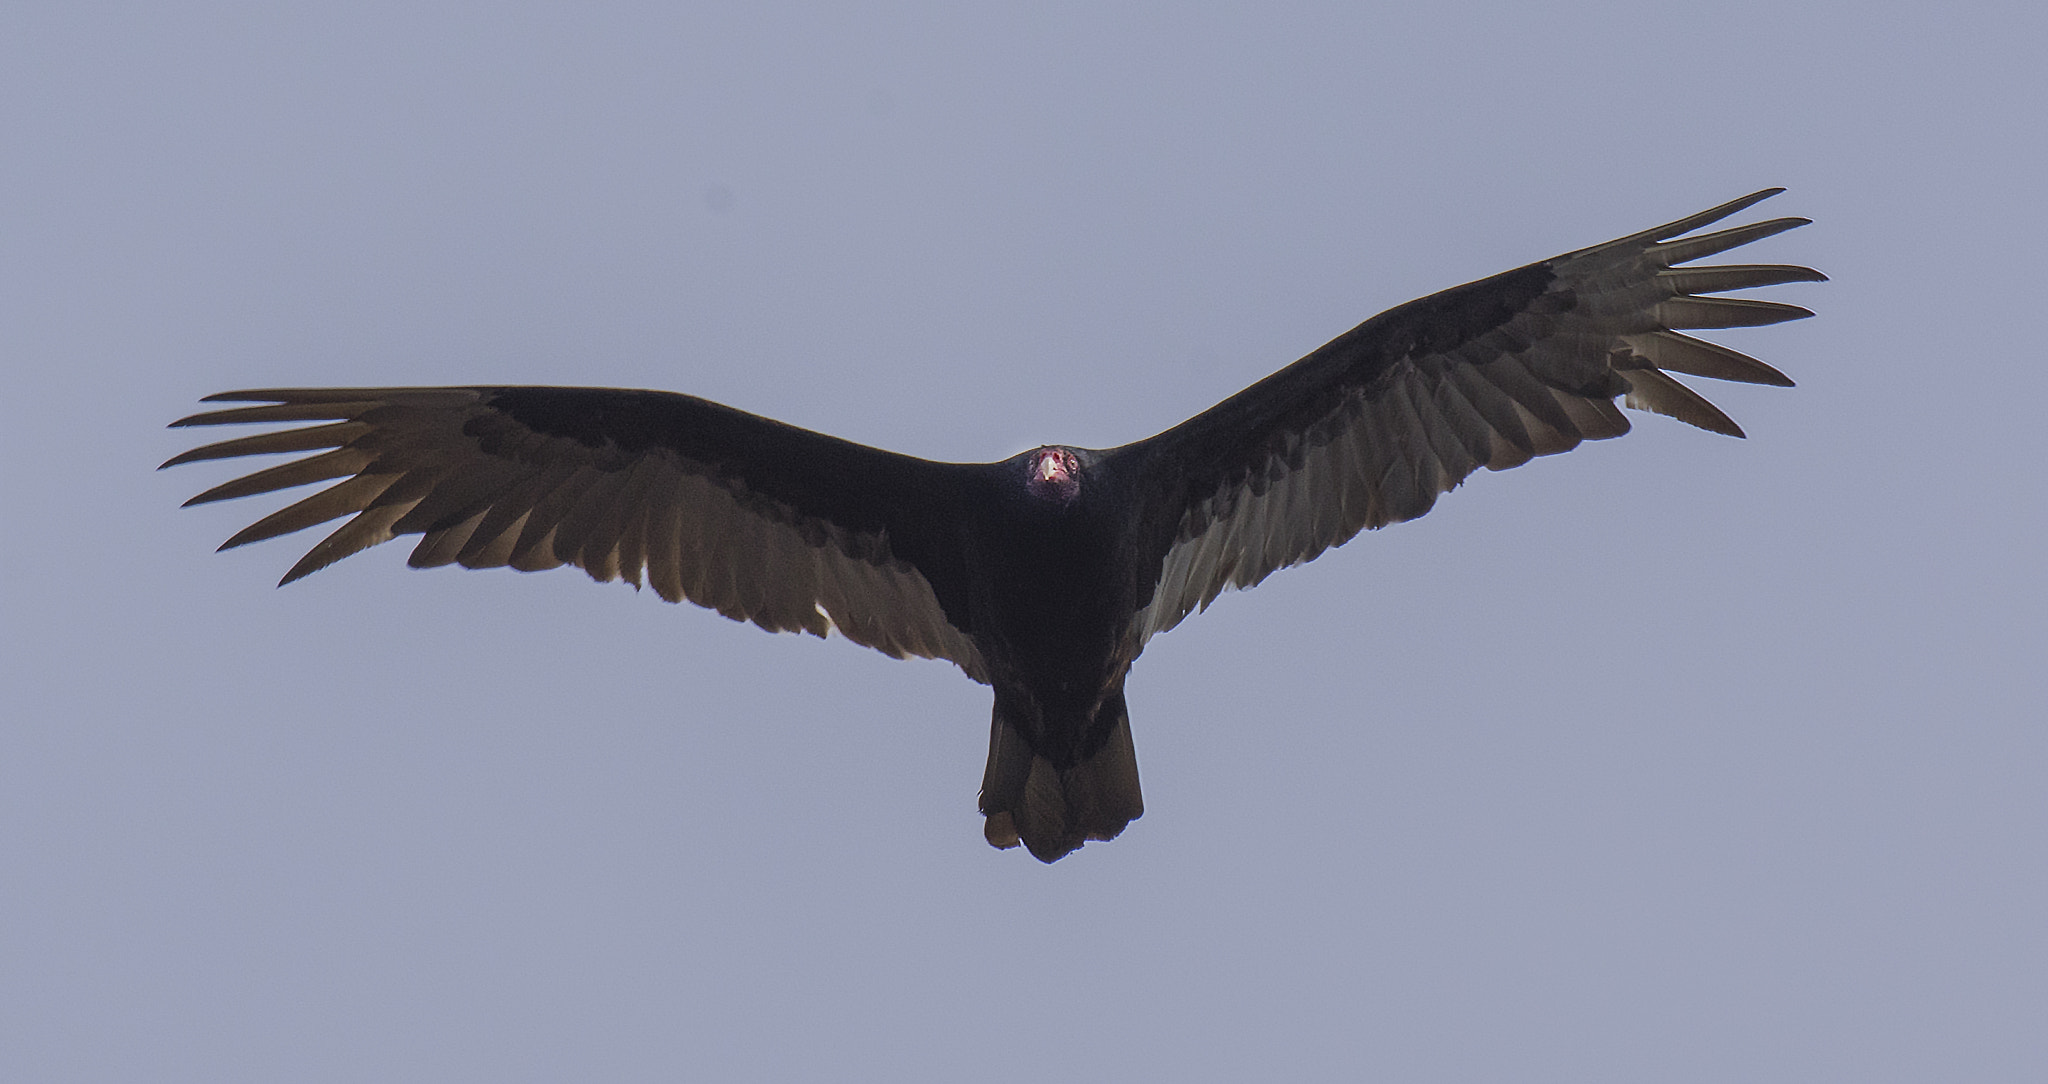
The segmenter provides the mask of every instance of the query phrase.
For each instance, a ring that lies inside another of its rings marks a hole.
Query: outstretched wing
[[[305,555],[280,582],[290,582],[367,547],[407,534],[423,535],[409,559],[413,566],[511,567],[525,572],[575,564],[597,580],[645,581],[668,602],[687,600],[773,631],[841,632],[851,640],[887,653],[949,659],[978,680],[987,680],[978,650],[951,620],[961,574],[946,535],[949,507],[970,485],[973,468],[903,456],[828,437],[693,397],[663,392],[549,386],[258,390],[213,394],[207,401],[254,403],[184,417],[174,427],[243,423],[323,423],[209,444],[178,456],[163,465],[258,454],[319,451],[214,487],[186,503],[197,504],[335,479],[343,480],[260,520],[226,541],[223,550],[351,516]]]
[[[1382,313],[1279,372],[1171,430],[1109,453],[1153,501],[1140,518],[1159,579],[1136,625],[1142,638],[1171,627],[1226,589],[1252,586],[1277,569],[1307,561],[1367,529],[1418,517],[1480,466],[1498,471],[1629,430],[1615,403],[1668,415],[1713,432],[1743,436],[1733,420],[1667,372],[1788,387],[1793,381],[1753,358],[1677,330],[1767,325],[1813,315],[1797,305],[1699,295],[1799,281],[1825,281],[1814,269],[1780,265],[1676,266],[1805,224],[1807,219],[1781,218],[1692,237],[1682,236],[1783,191],[1772,188],[1657,228],[1432,295]]]

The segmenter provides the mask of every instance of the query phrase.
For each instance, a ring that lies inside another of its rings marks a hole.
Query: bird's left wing
[[[1778,193],[1773,188],[1647,231],[1439,293],[1382,313],[1288,367],[1177,427],[1107,454],[1150,503],[1141,514],[1145,568],[1160,570],[1135,628],[1141,638],[1168,629],[1227,589],[1252,586],[1277,569],[1304,562],[1368,529],[1424,515],[1437,498],[1482,466],[1496,471],[1628,431],[1614,400],[1735,437],[1743,433],[1723,412],[1666,373],[1788,386],[1793,382],[1758,360],[1678,331],[1761,325],[1813,315],[1806,308],[1770,302],[1701,295],[1826,277],[1808,268],[1782,265],[1676,266],[1805,224],[1805,219],[1781,218],[1690,237],[1683,236]]]
[[[225,549],[351,516],[303,557],[280,582],[288,583],[358,551],[407,533],[424,535],[409,559],[416,568],[449,564],[536,570],[576,564],[598,580],[645,581],[668,602],[685,599],[773,631],[841,632],[851,640],[890,654],[950,659],[977,680],[987,680],[979,652],[955,624],[958,547],[945,536],[948,504],[972,483],[974,468],[891,454],[680,394],[600,388],[452,387],[252,390],[210,395],[207,400],[249,404],[189,416],[174,427],[243,423],[319,423],[210,444],[170,459],[165,465],[266,453],[319,452],[216,486],[186,503],[197,504],[336,479],[342,480],[260,520],[223,543]]]

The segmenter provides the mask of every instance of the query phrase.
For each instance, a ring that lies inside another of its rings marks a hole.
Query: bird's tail
[[[1064,768],[1026,741],[1023,732],[1005,716],[1000,696],[993,713],[990,755],[979,800],[989,844],[1001,849],[1023,844],[1037,858],[1049,864],[1079,848],[1089,840],[1111,840],[1143,812],[1135,754],[1124,698],[1120,688],[1102,703],[1087,733],[1105,735],[1101,742]]]

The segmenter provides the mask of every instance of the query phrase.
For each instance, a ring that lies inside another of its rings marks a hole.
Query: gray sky
[[[2039,333],[2048,17],[2037,4],[925,5],[100,5],[71,1],[0,8],[0,316],[5,724],[0,724],[0,1078],[24,1081],[914,1080],[1885,1081],[2048,1079],[2048,742]],[[150,469],[194,440],[162,428],[206,393],[245,386],[526,382],[670,388],[923,457],[990,460],[1041,442],[1116,445],[1187,417],[1389,305],[1781,184],[1793,190],[1754,212],[1816,218],[1752,257],[1819,266],[1836,281],[1769,291],[1822,316],[1722,338],[1792,373],[1800,388],[1706,388],[1752,435],[1741,443],[1640,414],[1634,435],[1473,481],[1426,519],[1365,537],[1155,639],[1129,685],[1148,813],[1120,838],[1050,866],[984,845],[975,807],[989,696],[950,667],[757,630],[573,573],[411,573],[389,545],[280,591],[271,586],[312,538],[211,552],[276,501],[176,508],[226,468]]]

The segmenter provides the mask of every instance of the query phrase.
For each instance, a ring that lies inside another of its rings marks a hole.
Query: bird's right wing
[[[197,414],[172,424],[321,423],[224,441],[185,452],[163,465],[271,453],[319,452],[216,486],[187,503],[203,503],[336,479],[343,480],[260,520],[224,543],[223,550],[351,516],[284,576],[287,583],[365,548],[405,534],[422,534],[409,563],[537,570],[576,564],[598,580],[646,581],[665,601],[690,601],[773,631],[839,632],[888,655],[945,658],[986,682],[980,652],[948,615],[958,615],[959,546],[945,536],[949,507],[978,468],[927,461],[862,446],[681,394],[614,389],[531,387],[260,389],[208,396],[208,400],[251,404]]]
[[[1764,325],[1813,315],[1807,308],[1773,302],[1700,296],[1782,283],[1825,280],[1816,270],[1784,265],[1677,266],[1806,224],[1806,219],[1784,218],[1684,237],[1779,192],[1773,188],[1650,230],[1432,295],[1382,313],[1279,372],[1173,429],[1108,453],[1147,501],[1145,566],[1161,570],[1135,628],[1141,638],[1171,627],[1227,589],[1252,586],[1277,569],[1306,561],[1368,529],[1421,516],[1446,492],[1480,467],[1501,470],[1629,429],[1614,400],[1719,433],[1742,436],[1733,420],[1666,372],[1789,387],[1791,380],[1757,360],[1676,330]]]

